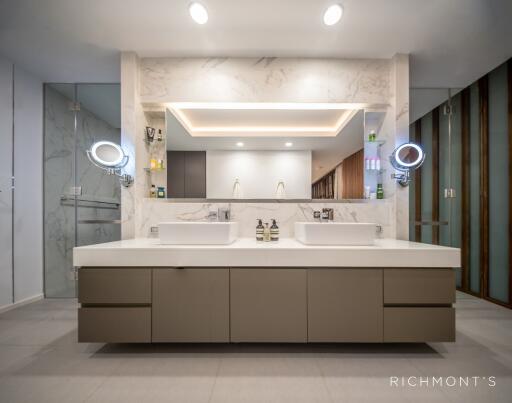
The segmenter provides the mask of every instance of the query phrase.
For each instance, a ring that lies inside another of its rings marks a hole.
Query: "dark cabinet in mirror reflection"
[[[167,193],[169,198],[206,198],[206,151],[167,151]]]

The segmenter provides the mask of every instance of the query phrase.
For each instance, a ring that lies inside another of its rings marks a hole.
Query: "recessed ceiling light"
[[[285,145],[287,147],[292,147],[293,145],[293,143],[291,142],[286,142]]]
[[[342,6],[338,4],[335,4],[328,7],[324,14],[323,21],[325,25],[330,26],[335,24],[339,22],[343,14],[343,10]]]
[[[208,13],[206,9],[202,4],[195,2],[189,6],[189,12],[192,18],[196,23],[201,24],[205,24],[208,20]]]
[[[243,147],[244,145],[244,143],[242,142],[238,142],[235,144],[239,147]]]

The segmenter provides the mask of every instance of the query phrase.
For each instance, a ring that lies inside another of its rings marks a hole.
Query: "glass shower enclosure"
[[[72,259],[72,247],[112,241],[120,240],[121,192],[119,180],[90,163],[85,152],[97,141],[105,140],[120,144],[120,84],[46,84],[44,94],[44,238],[45,266],[44,273],[46,297],[76,297],[76,282]]]

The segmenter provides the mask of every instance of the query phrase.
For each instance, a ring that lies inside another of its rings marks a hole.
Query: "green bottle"
[[[377,199],[384,199],[384,193],[382,184],[377,184],[377,186],[376,195]]]

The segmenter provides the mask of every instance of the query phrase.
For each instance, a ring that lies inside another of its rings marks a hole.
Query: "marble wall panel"
[[[304,203],[268,202],[248,203],[243,202],[229,203],[178,203],[161,200],[144,199],[141,204],[138,213],[141,219],[137,228],[137,237],[145,237],[152,236],[151,227],[157,226],[159,222],[170,221],[206,221],[209,211],[216,211],[220,207],[229,207],[231,211],[231,219],[239,223],[239,237],[254,237],[257,219],[261,218],[265,222],[271,223],[271,219],[276,219],[280,228],[281,237],[289,238],[294,236],[294,222],[299,221],[313,221],[313,211],[328,208],[334,208],[334,220],[338,222],[366,222],[375,223],[381,226],[383,231],[379,236],[384,237],[392,237],[394,230],[393,225],[394,219],[393,202],[385,200],[381,201],[344,203]]]

